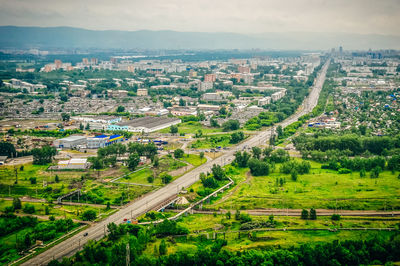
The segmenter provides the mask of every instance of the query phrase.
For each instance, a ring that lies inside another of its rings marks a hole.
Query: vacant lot
[[[391,172],[385,171],[379,175],[379,178],[373,179],[368,177],[360,178],[359,173],[355,172],[348,174],[339,174],[335,171],[330,170],[320,169],[321,165],[317,163],[312,163],[312,168],[309,174],[299,175],[297,181],[292,181],[290,175],[287,175],[279,173],[280,164],[275,165],[275,171],[268,176],[252,177],[247,168],[238,169],[240,168],[229,167],[228,173],[235,180],[236,186],[232,189],[217,198],[209,206],[213,208],[236,209],[279,208],[290,208],[294,209],[311,208],[367,210],[385,210],[400,209],[400,180],[397,173],[393,175]],[[279,179],[285,180],[284,185],[280,185]]]

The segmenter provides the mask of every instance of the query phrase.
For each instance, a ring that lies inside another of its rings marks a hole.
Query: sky
[[[393,35],[400,36],[400,0],[252,0],[109,0],[0,0],[0,25],[35,26],[67,26],[98,30],[168,30],[198,32],[229,32],[253,34],[272,32],[343,32],[348,33]]]

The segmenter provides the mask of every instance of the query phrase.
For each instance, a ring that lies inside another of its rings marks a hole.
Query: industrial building
[[[100,135],[92,138],[87,138],[87,148],[90,149],[95,149],[105,147],[112,144],[116,143],[121,142],[124,140],[124,137],[120,135],[116,135],[108,136],[104,135]]]
[[[122,130],[132,132],[141,132],[148,133],[163,129],[172,126],[170,125],[175,125],[181,123],[181,120],[177,118],[159,117],[153,117],[149,116],[147,117],[143,117],[131,120],[126,122],[110,125],[108,126],[108,130]]]
[[[55,140],[53,143],[53,146],[59,148],[68,148],[72,149],[77,148],[77,147],[82,145],[86,145],[87,141],[86,137],[84,136],[71,136],[64,138]]]
[[[86,158],[72,158],[74,159],[59,161],[57,166],[59,170],[68,169],[88,169],[90,165],[90,163],[88,163]]]

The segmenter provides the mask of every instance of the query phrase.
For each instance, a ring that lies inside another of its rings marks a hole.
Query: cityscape
[[[38,2],[0,0],[0,116],[0,265],[360,265],[396,265],[400,263],[400,105],[400,35],[398,28],[400,4],[393,0],[380,2],[355,0],[334,2],[306,0],[275,2],[250,0],[248,4],[224,1],[210,2],[173,0],[169,3],[158,0],[150,3],[119,0],[112,4],[104,1]]]

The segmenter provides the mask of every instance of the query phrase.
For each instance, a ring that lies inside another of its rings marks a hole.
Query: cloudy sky
[[[99,30],[139,30],[143,29],[154,30],[164,30],[214,32],[260,33],[271,32],[339,32],[369,34],[374,33],[392,35],[400,35],[400,0],[252,0],[108,0],[0,0],[0,25],[37,26],[68,26]]]

